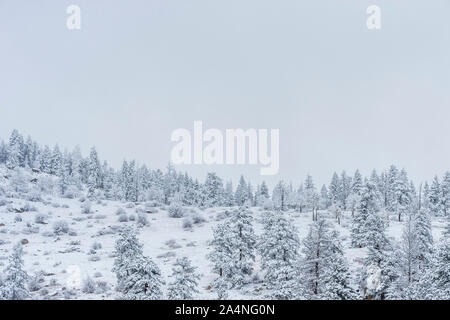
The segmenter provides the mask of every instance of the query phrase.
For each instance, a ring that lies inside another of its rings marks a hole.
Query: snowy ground
[[[78,199],[64,199],[53,197],[44,197],[44,202],[31,202],[19,199],[5,198],[6,202],[0,208],[0,269],[4,268],[13,245],[20,241],[24,241],[24,252],[25,268],[29,275],[42,270],[45,274],[41,289],[32,293],[34,300],[47,298],[60,299],[67,297],[64,293],[70,285],[89,276],[96,281],[105,281],[109,288],[103,293],[83,293],[81,288],[73,291],[72,299],[114,299],[116,295],[114,288],[116,280],[112,272],[114,244],[116,238],[117,228],[127,225],[135,227],[139,234],[139,239],[144,245],[144,253],[154,259],[161,269],[166,281],[170,281],[171,267],[177,257],[188,256],[194,265],[198,267],[201,274],[199,299],[215,299],[215,295],[208,287],[214,278],[206,256],[209,251],[208,241],[212,239],[212,229],[223,217],[223,212],[230,208],[213,208],[202,211],[196,208],[187,208],[188,215],[196,211],[207,220],[188,229],[183,228],[183,218],[169,218],[165,207],[157,207],[158,213],[145,213],[151,224],[138,228],[136,221],[118,222],[117,208],[123,208],[129,216],[137,216],[136,212],[144,208],[142,203],[137,205],[112,201],[104,201],[92,202],[91,213],[82,213],[82,202]],[[321,214],[331,221],[340,232],[346,248],[346,253],[352,271],[356,272],[365,254],[364,249],[349,249],[350,213],[345,213],[340,225],[336,224],[333,218],[326,211]],[[264,286],[257,282],[239,291],[231,292],[230,298],[263,299]],[[299,231],[300,238],[305,238],[311,219],[311,212],[300,213],[289,211],[288,214]],[[387,232],[390,237],[399,239],[401,235],[402,225],[392,216]],[[53,230],[54,223],[63,219],[69,224],[70,233],[55,236]],[[255,232],[261,234],[261,208],[252,208],[255,220]],[[439,238],[444,226],[444,221],[433,219],[433,232],[435,239]],[[43,223],[36,223],[36,215],[47,215]],[[91,252],[93,243],[101,243],[101,248]],[[28,205],[32,211],[20,212]],[[80,277],[76,276],[79,269]]]

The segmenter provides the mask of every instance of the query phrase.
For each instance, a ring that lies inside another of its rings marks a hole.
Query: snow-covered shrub
[[[43,231],[41,235],[45,237],[53,237],[55,234],[53,232],[49,231]]]
[[[121,214],[120,216],[119,214],[118,221],[119,222],[128,222],[128,216],[125,214]]]
[[[172,251],[169,251],[164,253],[156,256],[158,257],[156,258],[161,259],[166,259],[171,258],[176,256],[176,253]]]
[[[217,213],[216,217],[216,221],[222,220],[228,217],[229,216],[229,212],[227,211],[222,211],[218,213]]]
[[[130,222],[131,221],[135,221],[136,220],[136,216],[134,214],[130,214],[128,218]]]
[[[165,243],[166,246],[171,249],[177,249],[182,247],[181,245],[177,243],[175,239],[170,239],[169,241],[168,239]]]
[[[21,169],[17,168],[18,169],[15,169],[9,180],[10,180],[10,190],[20,195],[20,194],[24,194],[28,192],[28,184],[24,175]]]
[[[37,272],[29,278],[28,284],[28,288],[30,292],[33,292],[38,291],[42,288],[42,284],[45,280],[43,276],[43,272],[42,271],[38,271],[40,272]]]
[[[96,282],[96,293],[99,294],[105,293],[105,292],[109,290],[110,287],[109,286],[107,282],[102,280],[100,280]]]
[[[193,213],[191,217],[192,217],[192,220],[194,224],[199,224],[207,221],[206,220],[202,215],[201,216],[198,212],[194,212],[196,213]]]
[[[96,284],[94,280],[88,276],[83,282],[83,284],[82,289],[83,293],[94,293],[96,288]]]
[[[193,224],[193,222],[191,218],[187,217],[185,218],[184,218],[182,222],[182,226],[184,229],[188,229],[192,228]]]
[[[5,206],[9,203],[6,199],[0,198],[0,207]]]
[[[102,244],[99,242],[94,242],[91,247],[93,250],[98,250],[102,248]]]
[[[147,217],[145,213],[138,213],[137,218],[137,224],[140,226],[145,226],[149,224]]]
[[[69,185],[65,191],[63,197],[70,199],[73,199],[79,196],[80,191],[79,190],[77,186],[73,185]]]
[[[39,210],[34,206],[27,202],[22,208],[23,210],[23,212],[35,212]]]
[[[126,214],[126,211],[121,207],[119,207],[115,212],[116,215],[121,215]]]
[[[135,204],[131,202],[128,203],[124,206],[127,208],[134,208],[135,206]]]
[[[65,299],[69,300],[70,299],[74,299],[74,298],[77,294],[75,290],[73,289],[67,289],[63,291],[63,295]]]
[[[145,202],[144,207],[146,210],[152,208],[154,208],[160,205],[155,201],[147,201],[149,202]]]
[[[33,190],[29,191],[26,197],[27,200],[33,202],[38,202],[42,201],[42,199],[40,191],[36,189],[31,189]]]
[[[145,211],[148,213],[152,214],[157,213],[159,212],[158,208],[149,208]]]
[[[41,296],[45,296],[44,297],[48,295],[49,293],[49,292],[47,288],[43,288],[39,291],[39,295]]]
[[[135,212],[138,213],[144,213],[145,211],[141,206],[137,206],[135,209]]]
[[[98,214],[93,218],[100,220],[105,219],[107,216],[103,214]]]
[[[86,201],[84,201],[81,206],[81,213],[86,214],[87,214],[91,213],[91,209],[92,205],[90,201],[88,200]]]
[[[46,214],[40,213],[38,213],[36,214],[34,219],[35,223],[40,224],[45,224],[48,217]]]
[[[38,226],[34,226],[32,225],[28,222],[25,229],[22,231],[24,234],[28,234],[39,233],[39,228]]]
[[[97,271],[97,272],[94,273],[94,278],[99,278],[103,276],[102,273]]]
[[[69,229],[69,227],[68,223],[64,220],[60,220],[53,223],[53,232],[57,235],[65,234],[68,233]]]
[[[49,194],[53,194],[53,191],[55,186],[55,182],[54,182],[52,177],[50,176],[42,175],[39,179],[37,183],[37,185],[41,193]]]
[[[22,220],[21,216],[20,215],[16,215],[14,219],[15,222],[21,222]]]
[[[168,211],[169,217],[174,218],[180,218],[184,216],[184,209],[180,203],[178,202],[174,202],[169,206]]]
[[[99,261],[101,260],[100,256],[96,255],[90,255],[88,259],[88,261],[94,262]]]

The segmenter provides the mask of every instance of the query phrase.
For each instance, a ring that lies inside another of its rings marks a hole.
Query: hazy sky
[[[406,168],[414,180],[428,179],[450,168],[450,0],[371,1],[361,0],[279,0],[275,1],[255,0],[104,0],[40,1],[0,0],[0,137],[7,138],[14,127],[41,143],[71,148],[79,143],[85,155],[93,144],[101,156],[117,168],[124,158],[134,158],[153,167],[164,167],[170,157],[172,131],[177,128],[192,128],[194,120],[202,120],[205,128],[280,128],[280,175],[263,178],[272,184],[281,177],[297,185],[308,172],[320,183],[328,183],[334,170],[352,172],[357,168],[368,175],[372,168],[383,169],[392,163]],[[259,166],[197,166],[179,167],[201,178],[209,171],[217,171],[222,177],[236,180],[241,172],[255,183],[261,181]],[[377,32],[366,28],[366,8],[374,3],[382,9],[382,28]],[[70,3],[81,6],[81,30],[69,31],[66,27],[66,8]]]

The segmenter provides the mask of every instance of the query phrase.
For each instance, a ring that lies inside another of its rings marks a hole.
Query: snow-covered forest
[[[450,299],[450,172],[430,178],[430,182],[412,183],[405,169],[395,167],[377,168],[366,178],[359,172],[333,174],[328,185],[317,186],[309,174],[302,183],[280,181],[271,191],[265,183],[253,185],[242,176],[236,185],[211,171],[203,182],[193,178],[187,173],[177,172],[170,163],[164,170],[149,167],[134,160],[124,161],[120,169],[115,169],[99,158],[95,147],[86,156],[77,148],[68,152],[59,146],[43,146],[14,130],[9,137],[0,140],[0,299],[333,299]]]

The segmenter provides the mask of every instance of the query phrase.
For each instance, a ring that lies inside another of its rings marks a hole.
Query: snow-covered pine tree
[[[347,199],[351,192],[352,186],[352,181],[351,177],[347,176],[346,172],[344,170],[341,174],[340,183],[339,198],[340,206],[342,210],[347,210]]]
[[[443,216],[450,218],[450,173],[448,170],[444,175],[442,180],[441,187],[441,211]]]
[[[428,264],[431,258],[433,251],[433,239],[431,227],[431,221],[428,209],[424,207],[417,212],[414,216],[414,229],[413,233],[416,234],[418,243],[418,251],[419,269],[423,271]]]
[[[270,198],[269,194],[269,190],[264,180],[261,184],[260,191],[260,195],[266,198],[266,199]]]
[[[213,271],[218,273],[219,277],[224,277],[230,288],[236,287],[238,288],[244,284],[246,277],[252,273],[252,263],[255,258],[254,253],[256,241],[256,237],[253,230],[251,212],[243,206],[233,211],[223,224],[219,224],[213,231],[213,239],[211,243],[213,247],[212,252],[208,255],[213,265]]]
[[[353,194],[360,195],[363,187],[363,183],[362,176],[358,169],[355,172],[353,177],[351,191]]]
[[[116,275],[118,283],[116,288],[121,294],[121,298],[128,300],[156,300],[162,298],[162,292],[161,288],[163,284],[161,273],[157,265],[149,258],[144,256],[142,250],[142,244],[140,244],[134,231],[127,228],[120,233],[115,245],[115,253],[116,257],[114,262],[113,271]]]
[[[101,171],[100,162],[95,147],[92,147],[90,152],[89,159],[89,163],[88,184],[88,190],[90,195],[93,195],[96,189],[100,188],[101,184]]]
[[[23,166],[24,160],[24,153],[23,155],[24,147],[23,138],[21,134],[14,128],[10,136],[9,143],[7,150],[7,154],[6,165],[8,169],[15,169],[16,167]]]
[[[300,277],[301,286],[306,298],[311,299],[319,299],[324,289],[322,280],[326,268],[325,261],[331,244],[330,231],[330,224],[324,219],[319,219],[310,225],[309,231],[307,236],[303,241]]]
[[[397,167],[393,165],[391,165],[386,175],[386,180],[387,186],[386,184],[387,200],[387,210],[390,212],[397,212],[398,199],[397,194],[397,182],[399,174]]]
[[[212,251],[208,255],[209,260],[212,262],[212,266],[213,272],[217,273],[220,278],[224,278],[224,283],[226,283],[227,287],[231,287],[228,280],[233,276],[234,269],[233,260],[235,255],[236,241],[235,235],[227,221],[216,226],[213,230],[213,240],[211,241]]]
[[[169,201],[178,190],[177,179],[177,174],[174,166],[170,161],[167,166],[166,172],[164,175],[163,179],[164,201],[165,204],[169,204]]]
[[[421,289],[418,294],[418,299],[441,300],[450,300],[450,239],[444,238],[439,242],[437,247],[434,252],[428,268],[424,275],[421,279],[420,284]]]
[[[191,265],[191,261],[186,257],[176,259],[173,270],[172,275],[173,281],[169,283],[168,290],[168,298],[172,300],[189,300],[193,299],[195,294],[199,293],[197,288],[200,277],[196,270],[198,268]]]
[[[72,152],[70,156],[71,159],[70,164],[71,165],[70,170],[71,179],[73,183],[73,184],[77,189],[81,189],[82,187],[81,166],[82,158],[81,151],[79,146],[76,146]]]
[[[233,279],[233,287],[237,286],[238,287],[244,283],[245,277],[252,273],[252,262],[256,259],[254,254],[256,243],[256,237],[252,225],[253,219],[251,213],[251,211],[244,207],[240,207],[237,209],[233,210],[228,222],[235,238],[234,245],[235,245],[233,259],[234,270]]]
[[[51,172],[51,153],[50,149],[46,144],[43,149],[41,153],[40,162],[40,168],[39,168],[42,172],[50,174]]]
[[[429,210],[429,202],[430,188],[428,182],[425,182],[423,185],[422,192],[420,193],[419,194],[420,199],[419,204],[419,210],[423,208]]]
[[[23,269],[24,262],[22,258],[23,252],[22,244],[19,243],[13,247],[12,255],[10,255],[8,264],[4,271],[4,276],[0,290],[0,298],[7,300],[23,300],[29,297],[29,293],[27,285],[28,277],[27,273]]]
[[[319,196],[316,191],[312,176],[308,174],[307,175],[307,176],[304,183],[305,204],[308,209],[312,211],[313,215],[314,215],[316,210],[318,206]]]
[[[244,205],[245,202],[248,198],[248,191],[247,184],[243,176],[241,175],[239,182],[239,183],[237,186],[234,197],[236,204],[236,205],[240,206]]]
[[[375,261],[380,260],[384,250],[389,246],[389,242],[385,234],[385,225],[378,212],[374,211],[369,211],[369,215],[367,216],[365,230],[364,239],[365,243],[369,250],[369,256],[372,256],[371,260]]]
[[[207,174],[204,185],[205,197],[206,201],[205,206],[211,207],[222,206],[224,202],[224,192],[222,179],[217,176],[216,173],[211,172]]]
[[[61,176],[63,167],[62,168],[63,163],[63,159],[62,154],[58,146],[59,145],[55,145],[50,158],[50,174]]]
[[[378,215],[379,207],[377,194],[375,185],[370,181],[365,184],[365,185],[362,191],[361,197],[359,205],[357,212],[354,217],[351,229],[351,242],[353,247],[363,247],[368,245],[368,224],[372,222],[368,221],[370,216]]]
[[[106,198],[112,200],[118,200],[119,198],[117,193],[118,189],[118,185],[116,181],[116,174],[113,168],[109,168],[103,172],[103,183],[104,193]]]
[[[320,281],[322,284],[322,288],[320,296],[321,299],[330,300],[352,300],[357,298],[355,291],[351,284],[351,276],[349,270],[348,262],[345,256],[343,247],[337,231],[333,230],[330,236],[331,241],[330,242],[324,258],[324,269]]]
[[[409,293],[415,282],[419,280],[420,274],[420,270],[419,268],[420,262],[419,258],[421,254],[419,244],[419,239],[415,229],[415,220],[413,215],[408,215],[405,219],[403,229],[402,240],[400,244],[398,258],[398,277],[396,287],[396,292],[392,294],[393,298],[399,298],[408,299],[410,298]]]
[[[8,148],[7,156],[6,165],[8,169],[14,169],[20,166],[20,159],[21,155],[20,152],[19,145],[15,144],[11,145],[11,143]]]
[[[58,183],[61,196],[65,196],[67,190],[71,184],[72,183],[71,174],[71,160],[70,155],[66,152],[65,152],[61,160],[62,160],[59,177]]]
[[[262,266],[265,281],[273,292],[271,298],[283,300],[292,299],[299,297],[297,273],[297,269],[296,264],[298,260],[298,254],[300,242],[298,235],[298,230],[280,212],[266,212],[264,219],[264,229],[263,233],[259,239],[258,246],[261,256]]]
[[[251,207],[254,206],[254,200],[253,187],[249,181],[247,185],[247,199],[245,203],[245,204],[247,207]]]
[[[32,168],[34,159],[33,158],[33,142],[30,136],[28,136],[24,144],[23,151],[24,149],[23,159],[24,157],[24,167],[28,168]]]
[[[234,201],[233,186],[232,181],[228,181],[226,184],[224,195],[224,205],[229,207],[234,205]]]
[[[366,235],[365,240],[368,251],[368,254],[365,260],[365,267],[366,273],[365,277],[366,283],[373,282],[373,279],[376,279],[376,285],[368,285],[365,289],[364,297],[367,299],[385,299],[397,291],[391,289],[396,285],[399,274],[398,269],[399,271],[398,263],[399,264],[398,250],[393,250],[392,246],[385,234],[385,226],[380,216],[377,212],[373,212],[368,215],[366,222]]]
[[[350,209],[352,218],[354,218],[355,214],[355,212],[360,204],[361,198],[360,194],[352,193],[348,196],[347,203],[348,209],[349,211]],[[362,193],[362,190],[359,192]]]
[[[338,204],[339,202],[340,192],[340,187],[341,183],[340,182],[339,177],[336,172],[334,172],[328,189],[331,203],[333,203]]]
[[[411,192],[410,185],[406,171],[403,168],[397,178],[393,187],[395,195],[395,199],[396,207],[395,205],[396,212],[398,216],[398,220],[400,223],[402,216],[403,216],[409,213],[412,203],[412,196]]]
[[[8,155],[7,148],[7,146],[3,140],[1,140],[0,143],[0,164],[6,163]]]
[[[304,208],[306,207],[306,202],[303,184],[300,184],[299,188],[297,189],[295,201],[295,205],[298,212],[302,213]]]
[[[121,180],[122,193],[125,201],[132,201],[133,199],[133,188],[134,168],[133,163],[132,161],[129,165],[126,160],[124,160],[122,166],[121,173],[121,177],[120,182]]]
[[[331,204],[327,187],[324,185],[323,184],[320,193],[319,207],[324,210],[330,207]]]
[[[283,211],[287,210],[288,190],[288,189],[284,181],[279,181],[278,183],[273,190],[272,195],[272,201],[275,209]]]
[[[440,182],[437,176],[435,176],[432,182],[430,189],[428,203],[429,201],[429,209],[431,214],[435,216],[440,216],[442,211],[441,204],[442,206],[441,195],[442,195]]]
[[[213,287],[215,290],[216,291],[218,300],[224,300],[228,298],[228,285],[227,281],[225,277],[218,277],[218,278],[214,280]]]
[[[397,299],[399,296],[399,276],[400,278],[399,269],[399,250],[392,248],[389,244],[375,253],[373,248],[369,248],[369,254],[364,263],[365,264],[363,276],[364,280],[363,293],[362,297],[367,300],[374,300]]]

